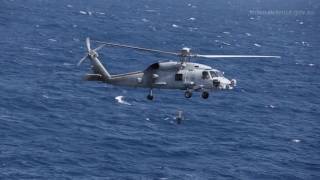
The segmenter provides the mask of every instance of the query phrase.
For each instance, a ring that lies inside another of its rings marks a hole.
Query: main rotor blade
[[[121,47],[126,48],[133,49],[141,51],[153,52],[165,54],[173,55],[177,56],[181,54],[178,53],[165,51],[154,49],[144,48],[135,46],[127,45],[112,43],[100,41],[95,41],[95,42],[104,44],[105,45],[115,47]]]
[[[96,52],[103,48],[105,45],[106,44],[103,44],[94,49],[95,52],[96,50]]]
[[[86,44],[88,52],[89,51],[91,50],[90,39],[88,36],[86,39]]]
[[[84,60],[88,57],[87,53],[78,63],[77,66],[80,66]]]
[[[195,57],[210,58],[281,58],[281,56],[272,56],[256,55],[207,55],[195,54],[190,56]]]

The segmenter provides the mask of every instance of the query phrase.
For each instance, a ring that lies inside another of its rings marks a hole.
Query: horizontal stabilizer
[[[85,74],[84,80],[91,81],[104,81],[103,76],[99,74],[87,74],[86,76]]]

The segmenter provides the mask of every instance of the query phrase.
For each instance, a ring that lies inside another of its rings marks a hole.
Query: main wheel
[[[186,99],[187,98],[191,98],[192,96],[192,92],[190,91],[186,91],[185,94]]]
[[[148,100],[153,100],[154,96],[149,94],[147,97]]]
[[[204,91],[201,96],[202,96],[203,99],[207,99],[209,97],[209,93],[206,91]]]

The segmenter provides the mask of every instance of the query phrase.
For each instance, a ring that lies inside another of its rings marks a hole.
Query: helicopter
[[[99,41],[94,42],[102,44],[95,49],[91,49],[91,42],[89,36],[86,39],[86,44],[87,52],[83,58],[79,61],[77,65],[80,66],[84,60],[89,59],[91,62],[91,67],[94,73],[86,74],[83,80],[92,81],[98,81],[118,86],[134,87],[141,88],[148,88],[149,92],[147,96],[148,100],[154,100],[153,89],[170,89],[183,90],[185,98],[191,98],[194,92],[201,92],[201,97],[206,100],[209,96],[209,92],[221,90],[231,90],[236,86],[237,82],[235,79],[228,80],[222,72],[207,65],[191,62],[191,58],[209,58],[213,59],[228,58],[280,58],[280,56],[245,55],[209,55],[195,54],[191,53],[191,49],[185,47],[180,50],[180,52],[171,52],[128,45]],[[148,66],[145,70],[121,74],[111,75],[103,65],[99,59],[98,60],[99,55],[97,52],[106,46],[111,47],[127,48],[142,51],[171,55],[179,57],[179,61],[156,62]]]

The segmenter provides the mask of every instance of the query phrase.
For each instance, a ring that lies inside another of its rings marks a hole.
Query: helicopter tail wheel
[[[209,93],[206,91],[202,92],[202,95],[201,95],[203,99],[207,99],[209,97]]]
[[[185,97],[187,98],[191,98],[192,96],[192,92],[189,90],[188,89],[185,93]]]

